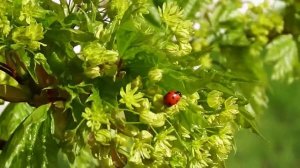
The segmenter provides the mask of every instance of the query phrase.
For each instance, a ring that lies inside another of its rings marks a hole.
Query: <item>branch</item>
[[[30,100],[30,96],[23,91],[23,90],[16,87],[11,86],[7,85],[0,84],[0,98],[6,101],[11,102],[28,102]]]
[[[1,62],[0,63],[0,70],[4,72],[16,80],[19,84],[23,84],[23,82],[22,78],[18,75],[17,75],[16,71],[6,64]]]

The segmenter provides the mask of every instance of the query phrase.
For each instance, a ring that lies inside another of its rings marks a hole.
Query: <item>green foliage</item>
[[[266,61],[271,63],[275,63],[274,67],[273,68],[273,73],[271,77],[273,79],[277,80],[282,79],[293,80],[293,67],[296,67],[298,63],[298,51],[296,42],[294,41],[292,36],[290,35],[282,35],[273,40],[267,47]]]
[[[267,105],[268,100],[265,93],[269,86],[269,80],[293,81],[298,73],[298,45],[297,29],[289,29],[285,23],[286,15],[291,14],[284,10],[292,7],[293,3],[284,2],[287,8],[273,9],[267,2],[256,6],[248,3],[248,11],[240,12],[243,3],[239,1],[189,1],[163,0],[158,1],[144,0],[120,0],[102,1],[98,0],[84,1],[79,0],[54,2],[50,0],[20,0],[16,1],[4,0],[0,8],[0,68],[1,72],[0,99],[12,102],[0,117],[0,139],[7,141],[0,155],[1,167],[83,167],[192,167],[222,167],[229,154],[234,148],[234,134],[241,128],[248,128],[259,134],[256,124],[256,117]],[[178,103],[170,107],[164,104],[164,95],[171,90],[181,91],[182,97]]]
[[[264,167],[264,166],[277,168],[292,167],[297,167],[298,163],[298,158],[300,154],[300,147],[298,142],[299,136],[298,132],[300,127],[298,120],[300,113],[299,103],[298,102],[300,94],[299,85],[299,81],[289,85],[277,82],[271,82],[272,90],[268,94],[270,99],[269,108],[264,115],[265,116],[260,117],[260,128],[266,138],[266,141],[250,134],[246,131],[239,132],[236,137],[237,151],[231,155],[227,163],[228,167],[236,168],[243,167],[247,168],[258,167]]]

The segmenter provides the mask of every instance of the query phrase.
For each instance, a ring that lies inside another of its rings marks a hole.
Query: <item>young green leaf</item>
[[[16,130],[11,138],[10,138],[0,156],[0,167],[53,167],[57,167],[57,160],[58,146],[51,133],[52,121],[49,110],[50,106],[48,103],[34,110],[29,116]]]
[[[0,135],[0,139],[4,140],[8,140],[10,136],[14,133],[15,129],[23,122],[23,120],[27,118],[27,116],[31,114],[34,109],[33,107],[26,103],[10,103],[2,113],[0,116],[0,130],[1,134]]]

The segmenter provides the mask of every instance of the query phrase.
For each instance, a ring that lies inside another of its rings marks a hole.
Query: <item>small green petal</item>
[[[136,107],[141,107],[139,103],[134,102],[134,103],[131,104]]]
[[[119,100],[121,103],[125,104],[125,102],[123,98]]]
[[[139,92],[138,94],[134,95],[135,99],[139,99],[143,97],[145,95],[143,93]]]
[[[122,86],[120,93],[121,97],[125,97],[126,93],[125,94],[124,90]]]
[[[138,87],[135,87],[132,91],[133,95],[138,89]]]
[[[127,84],[126,87],[126,93],[130,92],[131,88],[131,84]]]

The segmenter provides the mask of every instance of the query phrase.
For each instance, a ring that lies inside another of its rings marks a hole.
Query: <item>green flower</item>
[[[190,53],[192,49],[190,44],[188,43],[182,43],[178,44],[172,43],[168,43],[166,46],[166,50],[175,57],[180,57],[186,55]]]
[[[179,8],[177,4],[173,2],[168,2],[163,4],[162,8],[159,8],[159,13],[162,20],[170,29],[170,30],[175,37],[175,42],[173,39],[166,45],[166,49],[172,56],[179,57],[186,55],[190,53],[192,49],[192,47],[189,42],[190,38],[192,24],[189,20],[185,20],[183,16],[183,11]]]
[[[87,67],[92,67],[97,66],[103,64],[115,64],[118,59],[118,52],[112,50],[108,50],[103,46],[99,43],[95,41],[95,42],[88,43],[85,47],[84,45],[82,52],[79,56],[79,58],[84,61],[85,61]]]
[[[200,64],[203,69],[210,69],[212,66],[212,59],[211,59],[209,54],[207,54],[205,55],[199,59]]]
[[[183,167],[187,167],[187,155],[181,150],[177,148],[172,148],[172,157],[169,159],[171,159],[170,164],[172,167],[177,168]]]
[[[143,87],[143,83],[142,78],[141,76],[137,76],[131,83],[131,86],[135,88],[137,87],[138,88],[142,88]]]
[[[152,150],[153,150],[153,147],[149,144],[139,140],[137,140],[134,144],[130,153],[129,163],[130,162],[134,163],[138,165],[143,165],[143,159],[150,159]]]
[[[200,96],[198,92],[196,92],[188,96],[189,102],[193,104],[196,104],[197,106],[198,102],[199,98],[200,100]]]
[[[236,103],[237,99],[238,98],[235,98],[231,96],[232,97],[227,98],[224,103],[225,107],[225,110],[233,114],[237,114],[239,113],[238,106]]]
[[[228,158],[228,156],[232,149],[232,142],[233,136],[231,135],[225,134],[221,134],[219,135],[214,135],[211,137],[210,138],[209,143],[210,143],[212,148],[214,152],[213,154],[219,159],[217,160],[223,161]]]
[[[9,33],[11,29],[11,27],[10,22],[6,16],[2,16],[0,13],[0,35],[3,34],[5,36],[7,36]]]
[[[219,109],[224,101],[224,99],[222,97],[223,93],[219,91],[215,90],[214,90],[210,92],[209,92],[207,96],[207,102],[209,106],[210,107],[215,109]]]
[[[140,92],[136,93],[138,89],[138,87],[135,87],[133,90],[131,87],[131,83],[127,84],[126,87],[125,92],[122,86],[120,93],[120,94],[122,98],[118,101],[121,103],[126,105],[129,109],[133,109],[133,105],[135,107],[139,107],[142,106],[138,103],[144,99],[141,98],[145,95],[144,94]]]
[[[153,106],[158,109],[162,108],[163,106],[164,108],[164,102],[163,104],[164,100],[163,102],[164,96],[161,94],[155,94],[153,97]]]
[[[93,79],[102,75],[100,73],[100,68],[97,66],[94,67],[88,67],[84,69],[84,74],[89,78]]]
[[[174,141],[178,139],[174,136],[168,134],[171,134],[174,130],[173,128],[169,128],[169,129],[162,131],[154,138],[155,143],[154,148],[154,155],[156,158],[163,157],[171,157],[172,153],[172,146],[170,142],[170,141]]]
[[[148,76],[149,80],[156,82],[160,81],[162,78],[163,74],[163,70],[156,68],[154,69],[153,69],[149,71]]]
[[[111,3],[111,7],[110,7],[112,11],[116,11],[117,15],[116,14],[116,19],[121,19],[128,8],[129,8],[130,4],[128,1],[129,0],[113,0],[109,3]]]
[[[150,142],[152,140],[153,136],[151,133],[145,130],[142,130],[139,134],[139,138],[144,141],[146,142]]]
[[[150,111],[142,111],[140,114],[140,121],[143,123],[150,125],[154,127],[160,127],[164,125],[165,123],[166,118],[165,113],[157,113],[157,114]]]
[[[144,111],[149,111],[151,106],[151,105],[148,99],[147,98],[143,98],[140,102],[140,104],[141,106],[137,108],[138,113],[139,112]]]
[[[25,20],[28,24],[32,23],[36,21],[36,18],[45,18],[45,17],[48,12],[48,11],[39,6],[38,3],[40,1],[31,0],[29,1],[23,1],[22,7],[22,11],[21,9],[19,19],[21,21]]]
[[[101,129],[95,132],[95,139],[103,145],[110,145],[110,141],[116,137],[116,131],[114,130]]]
[[[106,114],[101,109],[93,110],[95,109],[85,108],[85,112],[81,116],[87,120],[87,126],[91,128],[92,131],[96,131],[100,129],[101,125],[102,124],[106,124],[108,123],[108,119]]]
[[[227,123],[234,122],[235,117],[236,119],[236,114],[238,114],[239,113],[238,106],[236,103],[237,98],[235,98],[231,96],[232,97],[227,98],[224,102],[225,110],[220,113],[221,114],[215,115],[215,117],[214,118],[210,118],[210,123],[211,123],[215,122],[221,125],[226,125]]]
[[[209,150],[206,149],[205,140],[197,139],[199,140],[193,140],[191,144],[192,154],[193,158],[191,160],[189,167],[197,168],[200,167],[208,167],[213,161],[211,159],[211,153],[210,155]]]
[[[175,2],[168,2],[163,4],[162,8],[159,8],[159,13],[162,19],[167,25],[172,26],[176,26],[180,24],[183,19],[183,12]]]
[[[33,23],[25,27],[26,26],[19,27],[14,30],[12,34],[12,39],[16,44],[13,45],[14,48],[18,48],[23,46],[27,46],[29,49],[36,50],[40,48],[40,45],[44,45],[38,41],[42,40],[44,37],[43,26],[40,24]]]

